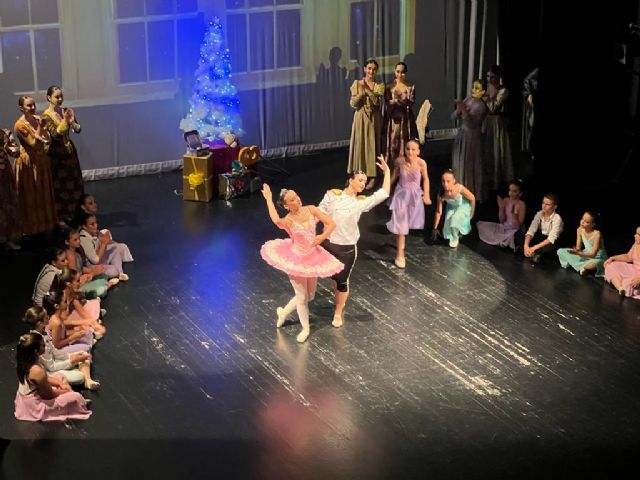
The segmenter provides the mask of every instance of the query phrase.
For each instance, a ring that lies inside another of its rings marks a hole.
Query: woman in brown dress
[[[395,159],[404,154],[406,144],[409,140],[418,138],[418,134],[413,109],[413,105],[415,101],[415,86],[406,80],[407,67],[404,62],[399,62],[395,68],[395,80],[386,85],[385,90],[384,134],[387,160],[390,166],[395,165]]]
[[[81,127],[77,122],[72,108],[62,108],[63,98],[63,92],[59,86],[51,86],[47,91],[47,99],[50,105],[42,114],[50,119],[47,128],[52,139],[48,154],[51,160],[51,167],[57,212],[58,216],[62,219],[68,220],[72,218],[84,194],[82,174],[75,146],[70,138],[70,131],[80,133]]]
[[[35,115],[36,108],[34,99],[29,96],[24,96],[19,99],[19,106],[23,114],[16,122],[14,128],[20,143],[20,154],[15,163],[15,174],[18,193],[20,218],[22,223],[22,230],[24,234],[31,235],[51,230],[57,222],[57,218],[54,195],[50,161],[47,152],[50,142],[50,136],[47,130],[48,118]]]

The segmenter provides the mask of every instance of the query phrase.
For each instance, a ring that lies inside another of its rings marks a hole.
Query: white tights
[[[294,309],[297,309],[298,316],[303,329],[304,330],[309,330],[309,312],[308,303],[314,299],[317,285],[317,278],[307,278],[290,276],[289,279],[294,289],[295,295],[287,304],[284,308],[285,319]]]

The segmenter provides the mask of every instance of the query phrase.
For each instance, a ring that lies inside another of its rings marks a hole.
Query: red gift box
[[[212,142],[209,141],[205,142],[209,147],[213,157],[213,170],[214,178],[216,178],[219,174],[231,172],[232,168],[232,162],[238,159],[238,156],[240,148],[239,146],[233,147],[228,146],[223,140],[217,140]]]

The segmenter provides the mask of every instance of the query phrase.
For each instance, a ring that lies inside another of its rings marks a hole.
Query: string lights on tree
[[[199,63],[195,73],[195,82],[190,102],[190,110],[187,116],[180,121],[180,128],[185,131],[197,130],[203,139],[212,140],[224,139],[230,133],[238,135],[243,135],[239,101],[236,88],[231,81],[231,54],[224,44],[224,33],[222,24],[216,16],[210,23],[201,46]]]

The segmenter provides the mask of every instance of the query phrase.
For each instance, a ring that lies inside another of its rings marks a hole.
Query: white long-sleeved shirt
[[[552,213],[549,218],[544,218],[542,209],[536,213],[536,214],[526,234],[533,237],[538,229],[540,229],[541,233],[546,236],[553,245],[563,230],[563,222],[559,214],[555,212]]]
[[[46,264],[41,270],[37,278],[32,295],[32,300],[35,305],[42,306],[43,297],[50,289],[56,275],[60,274],[62,271],[51,264]]]
[[[342,190],[336,189],[327,191],[323,199],[319,204],[319,208],[336,222],[336,227],[331,234],[329,239],[332,243],[340,245],[355,245],[360,237],[358,222],[361,214],[368,211],[388,198],[389,194],[383,189],[378,190],[369,196],[355,196],[349,195]]]
[[[86,257],[91,264],[96,265],[100,263],[100,259],[97,254],[100,244],[98,238],[91,235],[86,230],[82,229],[80,232],[80,242],[81,246],[84,251]]]
[[[69,370],[72,368],[72,364],[70,360],[70,354],[60,352],[59,350],[54,347],[52,339],[49,332],[41,333],[35,330],[31,330],[31,333],[35,333],[39,334],[43,337],[45,348],[44,353],[39,356],[39,361],[42,367],[49,373],[64,370]]]

